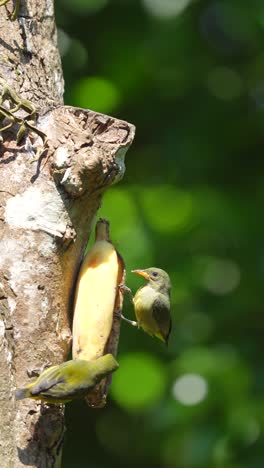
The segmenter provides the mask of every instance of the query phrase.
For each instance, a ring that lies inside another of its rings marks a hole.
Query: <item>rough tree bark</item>
[[[134,137],[134,127],[126,122],[90,111],[63,106],[63,81],[57,45],[53,6],[53,0],[21,0],[18,19],[12,23],[9,18],[14,5],[12,0],[0,7],[0,72],[7,82],[19,95],[35,104],[39,117],[36,125],[48,136],[48,149],[41,157],[39,162],[32,162],[42,141],[34,132],[25,136],[22,147],[16,143],[17,125],[2,134],[3,142],[0,147],[0,383],[0,466],[4,468],[17,468],[22,466],[47,467],[60,466],[61,451],[64,429],[64,406],[42,405],[32,400],[14,401],[14,388],[23,385],[45,364],[57,364],[66,359],[70,347],[71,339],[69,308],[74,280],[104,189],[124,176],[124,155]],[[22,110],[17,115],[25,115]]]

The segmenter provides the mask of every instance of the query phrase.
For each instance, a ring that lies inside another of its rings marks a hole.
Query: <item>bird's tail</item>
[[[28,397],[29,396],[29,392],[28,388],[20,388],[22,389],[17,389],[15,393],[15,396],[16,400],[21,400]]]

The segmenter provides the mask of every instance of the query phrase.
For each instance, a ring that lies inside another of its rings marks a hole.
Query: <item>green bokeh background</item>
[[[120,370],[114,375],[107,408],[100,410],[91,410],[82,401],[67,405],[67,429],[62,468],[154,467],[160,468],[264,468],[264,450],[263,284],[264,278],[264,164],[262,155],[264,144],[264,7],[263,0],[64,0],[56,0],[56,14],[65,80],[65,102],[115,116],[135,124],[137,128],[135,141],[126,158],[127,171],[123,180],[106,193],[99,215],[107,217],[111,223],[112,239],[126,261],[128,285],[135,291],[143,281],[130,273],[130,269],[156,266],[166,269],[171,275],[173,328],[169,347],[122,322],[119,353]],[[127,298],[124,313],[133,319],[133,310]]]

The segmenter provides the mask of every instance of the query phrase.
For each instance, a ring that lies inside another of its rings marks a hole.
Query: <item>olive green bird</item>
[[[123,319],[135,326],[141,327],[146,332],[152,336],[155,336],[167,344],[171,330],[172,325],[170,311],[170,294],[171,284],[169,276],[163,269],[152,267],[151,268],[139,270],[132,270],[132,273],[135,273],[143,277],[147,280],[147,284],[139,288],[134,297],[132,296],[137,322],[129,320],[122,316]],[[121,290],[128,292],[132,295],[131,290],[125,286],[121,284]]]
[[[16,399],[19,400],[26,398],[30,398],[56,404],[65,403],[75,399],[85,397],[94,386],[99,383],[102,379],[118,369],[119,365],[115,359],[111,354],[107,354],[93,361],[79,360],[71,360],[59,365],[53,366],[43,371],[36,381],[21,389],[17,389],[15,395]]]

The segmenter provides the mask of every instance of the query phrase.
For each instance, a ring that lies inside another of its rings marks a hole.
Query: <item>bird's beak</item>
[[[139,275],[143,277],[148,280],[149,280],[150,277],[148,273],[144,270],[132,270],[131,272]]]

